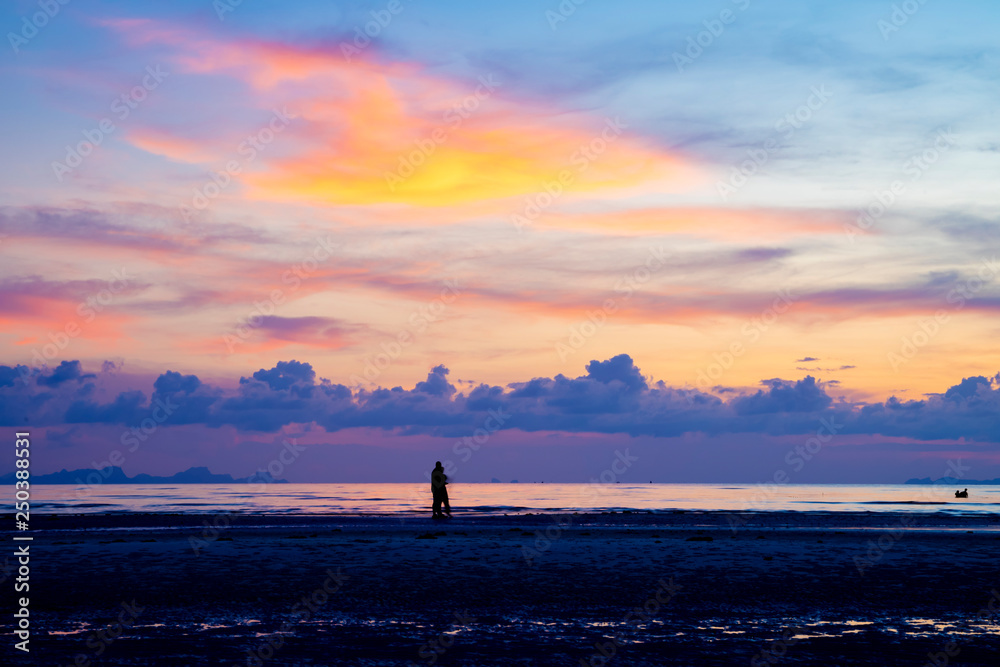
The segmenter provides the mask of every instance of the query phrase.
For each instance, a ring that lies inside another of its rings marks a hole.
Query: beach
[[[996,558],[1000,545],[997,517],[918,513],[674,512],[552,513],[465,517],[441,521],[413,515],[90,514],[35,517],[33,522],[31,599],[33,664],[60,665],[557,665],[807,665],[915,665],[934,664],[995,665],[1000,646],[1000,571]]]

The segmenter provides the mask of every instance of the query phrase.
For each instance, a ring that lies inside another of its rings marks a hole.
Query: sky
[[[946,475],[957,460],[966,478],[1000,478],[1000,291],[998,287],[1000,50],[995,39],[1000,7],[991,2],[624,1],[376,2],[35,2],[16,0],[1,8],[0,245],[0,420],[4,432],[30,427],[36,440],[35,474],[119,462],[127,474],[169,474],[195,465],[241,477],[269,467],[291,482],[416,481],[440,458],[456,480],[586,481],[596,479],[626,450],[638,461],[624,479],[663,482],[766,482],[784,470],[792,481],[882,483]]]

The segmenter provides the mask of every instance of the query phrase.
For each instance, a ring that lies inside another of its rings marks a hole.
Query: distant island
[[[241,483],[288,483],[286,479],[274,479],[268,472],[259,472],[245,478],[234,478],[228,474],[214,474],[206,467],[193,467],[168,477],[154,476],[142,473],[132,477],[127,476],[120,467],[111,466],[101,469],[80,469],[69,471],[65,469],[55,473],[31,476],[30,481],[36,484],[66,484],[85,485],[108,484],[218,484]],[[0,483],[12,485],[15,480],[15,472],[0,477]]]
[[[1000,485],[1000,478],[989,480],[959,479],[946,477],[935,480],[928,478],[915,478],[907,480],[904,484],[937,485],[961,486],[984,485]]]

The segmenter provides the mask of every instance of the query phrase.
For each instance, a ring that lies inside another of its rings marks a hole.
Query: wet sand
[[[956,517],[943,513],[875,514],[670,512],[658,513],[457,517],[445,522],[422,517],[356,516],[137,515],[33,517],[31,604],[34,634],[30,664],[61,665],[579,665],[819,665],[925,665],[934,654],[960,665],[996,665],[1000,647],[1000,610],[1000,532],[996,516]]]

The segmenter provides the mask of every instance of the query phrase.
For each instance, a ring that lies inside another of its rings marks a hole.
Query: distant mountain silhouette
[[[975,485],[1000,485],[1000,478],[988,480],[960,479],[944,477],[933,481],[929,478],[915,478],[907,480],[904,484],[937,485],[949,485],[947,486],[962,485],[968,486]]]
[[[37,484],[72,484],[79,485],[112,484],[217,484],[240,483],[288,483],[286,479],[274,479],[268,472],[259,472],[245,478],[234,478],[228,474],[214,474],[206,467],[193,467],[168,477],[139,474],[130,478],[118,466],[110,466],[103,469],[79,469],[71,471],[64,469],[59,472],[41,475],[31,475],[30,482]],[[0,477],[1,484],[12,484],[15,480],[15,472]]]

